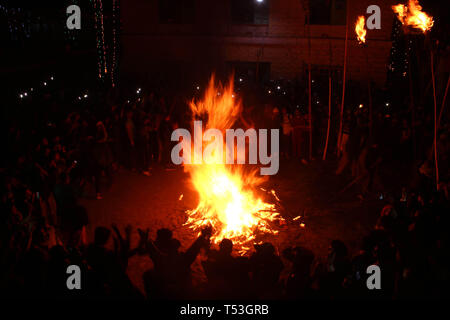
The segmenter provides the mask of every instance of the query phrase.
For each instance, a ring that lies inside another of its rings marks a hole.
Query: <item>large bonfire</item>
[[[198,232],[206,226],[211,226],[213,231],[211,239],[214,243],[218,243],[225,238],[232,240],[242,253],[248,251],[259,235],[268,234],[278,234],[274,223],[284,221],[277,210],[276,204],[265,202],[264,198],[271,197],[276,203],[278,199],[274,190],[267,192],[259,186],[265,179],[258,175],[256,169],[250,170],[243,165],[227,165],[223,159],[224,155],[213,155],[213,162],[210,158],[207,163],[185,165],[185,169],[189,172],[192,184],[199,196],[199,203],[195,209],[187,211],[188,217],[186,225]],[[242,102],[236,98],[233,89],[233,82],[231,78],[227,86],[215,85],[214,76],[212,76],[203,98],[198,101],[192,100],[190,106],[194,120],[202,118],[205,130],[212,128],[220,130],[225,137],[225,130],[231,128],[242,113]],[[207,147],[209,143],[203,142],[203,150]],[[194,149],[194,157],[196,152],[202,152]]]

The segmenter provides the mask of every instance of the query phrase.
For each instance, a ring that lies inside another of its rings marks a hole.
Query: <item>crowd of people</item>
[[[417,116],[413,124],[403,114],[385,113],[383,108],[375,108],[373,120],[369,121],[367,108],[347,108],[342,138],[337,151],[340,157],[335,174],[342,174],[348,166],[361,189],[362,197],[386,188],[379,170],[384,166],[408,167],[406,174],[415,171],[417,179],[385,198],[386,204],[373,231],[362,240],[361,251],[355,256],[350,256],[346,245],[338,239],[331,242],[328,257],[318,257],[305,247],[276,248],[270,243],[256,245],[250,257],[235,256],[232,241],[224,239],[216,249],[210,242],[211,230],[206,227],[187,251],[180,251],[180,243],[167,228],[158,230],[155,240],[151,240],[148,230],[138,230],[140,241],[136,248],[131,248],[130,241],[132,231],[130,227],[121,232],[117,226],[96,228],[93,242],[86,238],[86,227],[89,223],[89,214],[76,200],[81,197],[94,197],[101,201],[102,195],[113,182],[115,171],[128,170],[148,175],[155,167],[170,166],[171,132],[178,127],[188,126],[188,111],[182,98],[156,91],[145,94],[138,90],[139,98],[130,102],[110,95],[91,97],[91,104],[79,103],[75,106],[60,94],[43,96],[19,106],[16,114],[8,115],[4,145],[6,152],[0,173],[2,178],[1,223],[1,290],[13,297],[144,298],[152,299],[225,298],[295,299],[300,298],[404,298],[445,296],[449,277],[448,234],[446,230],[449,208],[448,181],[448,126],[442,125],[437,146],[440,152],[440,172],[441,184],[436,192],[432,159],[431,118]],[[309,117],[293,105],[270,104],[250,105],[244,111],[240,121],[250,126],[281,129],[281,157],[306,165],[321,155],[326,130],[327,114],[316,111],[313,116],[315,148],[309,148]],[[149,257],[155,266],[143,275],[145,292],[140,292],[126,275],[129,258],[135,254]],[[66,290],[66,267],[72,264],[79,265],[88,276],[83,278],[83,290]],[[367,266],[377,264],[382,270],[382,290],[369,291],[366,286]],[[197,286],[192,285],[191,265],[200,254],[207,282]],[[285,267],[289,269],[289,276],[281,280],[280,276]],[[265,112],[252,112],[261,107]]]

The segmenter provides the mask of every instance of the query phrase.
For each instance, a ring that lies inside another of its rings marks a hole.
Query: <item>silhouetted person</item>
[[[286,293],[288,298],[307,298],[311,296],[311,286],[312,282],[311,275],[311,265],[314,259],[314,254],[309,250],[305,248],[301,247],[296,247],[292,248],[288,248],[283,251],[283,256],[288,260],[292,262],[292,270],[290,273],[286,282]]]
[[[111,285],[109,279],[111,275],[110,269],[112,265],[116,263],[113,251],[106,248],[106,246],[111,236],[111,231],[104,227],[97,227],[95,230],[94,242],[87,247],[86,254],[86,259],[91,268],[89,274],[89,285],[90,295],[93,297],[102,297],[110,294],[109,290]]]
[[[231,299],[244,298],[248,297],[250,288],[249,267],[249,263],[248,258],[242,257],[232,257],[233,242],[228,239],[223,239],[219,246],[219,250],[209,250],[208,255],[208,259],[202,263],[206,275],[208,279],[208,295],[212,294],[215,299]]]
[[[97,227],[95,231],[95,241],[87,247],[86,258],[90,267],[88,275],[89,282],[88,284],[89,294],[91,298],[102,298],[106,297],[135,299],[143,297],[132,284],[126,273],[128,259],[135,250],[129,250],[129,235],[131,232],[131,227],[127,225],[126,230],[127,237],[123,238],[116,226],[112,226],[117,236],[114,240],[115,244],[115,252],[107,249],[108,242],[111,237],[111,231],[103,227]]]
[[[320,282],[320,287],[321,293],[325,295],[328,298],[334,298],[342,296],[342,286],[345,276],[350,272],[350,266],[348,258],[348,252],[347,248],[343,242],[339,240],[333,240],[330,245],[326,268],[326,272],[323,276]]]
[[[188,298],[192,288],[191,273],[191,265],[195,260],[201,248],[209,245],[210,229],[204,229],[199,237],[189,248],[186,252],[179,252],[180,243],[177,239],[173,238],[170,230],[164,229],[158,231],[156,242],[150,241],[147,244],[148,253],[154,264],[154,269],[146,272],[144,275],[144,280],[146,288],[147,296],[154,299],[173,299]]]
[[[252,276],[253,287],[259,298],[276,298],[281,294],[278,285],[280,274],[283,268],[283,264],[279,256],[275,254],[275,249],[271,243],[266,242],[260,245],[255,245],[256,252],[250,257],[250,265]]]

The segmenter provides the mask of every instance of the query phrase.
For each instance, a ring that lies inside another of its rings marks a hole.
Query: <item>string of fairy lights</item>
[[[101,0],[93,0],[94,12],[94,27],[96,31],[96,39],[98,67],[98,78],[103,79],[107,72],[106,63],[106,52],[104,40],[103,14],[103,8]]]
[[[97,62],[97,77],[100,81],[113,87],[117,86],[118,72],[119,44],[118,37],[120,34],[120,23],[119,0],[107,0],[109,2],[104,2],[105,0],[90,0],[91,8],[91,14],[93,8],[93,15],[89,15],[93,21],[96,44]],[[26,88],[21,89],[17,92],[17,96],[20,101],[26,102],[43,89],[48,88],[54,80],[54,75],[49,75],[39,83]],[[65,40],[71,42],[79,40],[80,30],[70,30],[65,27],[64,34]],[[21,8],[9,8],[5,6],[0,6],[0,10],[6,13],[10,12],[14,13],[21,12]],[[86,89],[74,98],[81,101],[88,99],[89,95]],[[9,23],[10,32],[12,35],[17,28],[10,18]],[[108,7],[109,11],[109,15],[105,16],[104,4],[113,5]],[[81,5],[81,0],[70,0],[70,4]],[[93,25],[85,22],[85,26]]]
[[[112,87],[115,87],[115,74],[117,71],[117,37],[117,20],[118,2],[117,0],[113,0],[112,17],[112,32],[113,40],[112,38],[113,45],[111,75],[111,83]]]
[[[388,69],[391,74],[400,76],[401,77],[406,77],[409,69],[409,66],[408,66],[412,48],[412,40],[408,39],[406,46],[403,40],[404,36],[405,37],[402,31],[402,24],[396,19],[393,24],[392,39],[392,45],[390,53],[390,62],[388,66]]]
[[[100,80],[105,81],[108,75],[111,82],[111,86],[115,88],[116,84],[118,67],[118,39],[120,22],[119,15],[119,0],[112,0],[112,11],[110,24],[111,26],[111,36],[107,38],[106,31],[106,20],[104,12],[103,0],[92,0],[94,11],[94,26],[96,33],[97,66],[97,75]],[[106,41],[110,38],[110,41]],[[107,42],[111,44],[109,46]]]

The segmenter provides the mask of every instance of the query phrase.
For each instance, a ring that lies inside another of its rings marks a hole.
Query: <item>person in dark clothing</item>
[[[110,147],[108,138],[108,134],[104,125],[100,120],[96,125],[96,133],[95,142],[93,146],[93,152],[95,164],[95,177],[94,175],[95,182],[96,196],[98,200],[102,199],[101,188],[101,180],[104,175],[107,179],[110,186],[112,183],[112,176],[111,167],[113,160],[112,153]]]
[[[126,113],[126,117],[124,125],[125,129],[126,143],[125,143],[128,156],[127,159],[128,168],[132,170],[132,171],[136,171],[136,157],[137,159],[136,152],[136,128],[135,124],[133,120],[133,111],[129,109]]]
[[[310,273],[311,273],[311,266],[314,259],[314,254],[309,250],[305,248],[301,247],[289,247],[283,251],[283,256],[288,260],[292,262],[292,270],[290,273],[286,282],[286,293],[288,298],[291,299],[308,298],[312,296],[311,289],[312,281]]]
[[[103,297],[108,295],[110,286],[109,279],[111,275],[109,270],[112,264],[116,263],[114,253],[106,248],[106,246],[111,236],[111,232],[109,229],[102,227],[98,227],[95,229],[94,242],[87,247],[86,256],[87,261],[91,268],[88,276],[89,282],[88,284],[89,288],[89,293],[91,297]]]
[[[354,142],[355,138],[356,118],[353,114],[348,111],[345,116],[343,127],[342,135],[339,148],[338,149],[338,153],[340,156],[338,167],[336,171],[336,175],[340,175],[345,169],[349,163],[351,163],[352,156],[349,152],[353,151],[353,146],[349,146]]]
[[[233,242],[228,239],[223,239],[219,246],[219,250],[214,250],[212,249],[208,251],[208,260],[202,262],[203,268],[208,279],[208,285],[207,294],[212,294],[215,298],[226,299],[248,298],[250,294],[249,260],[245,257],[232,257]]]
[[[149,156],[150,164],[154,164],[159,162],[160,154],[160,149],[158,135],[159,125],[159,121],[157,117],[157,115],[152,115],[149,120],[148,132],[149,148]]]
[[[136,111],[135,124],[136,122],[136,136],[135,141],[136,145],[137,167],[138,171],[147,176],[150,175],[148,170],[149,164],[149,151],[148,146],[149,148],[148,137],[148,121],[147,116],[145,112],[139,108]]]
[[[113,161],[113,166],[116,171],[120,164],[124,162],[123,155],[124,150],[123,149],[123,142],[125,134],[124,129],[121,124],[120,114],[116,111],[113,115],[113,119],[110,124],[110,129],[109,127],[107,131],[111,133],[111,143],[114,162]]]
[[[283,268],[283,264],[279,256],[275,254],[275,249],[271,243],[266,242],[260,245],[255,245],[255,251],[250,258],[250,268],[252,275],[252,279],[254,290],[258,297],[264,299],[277,298],[282,294],[279,285],[279,280],[280,274]]]
[[[349,273],[350,268],[350,264],[348,258],[348,252],[347,248],[343,242],[339,240],[333,240],[330,245],[328,257],[326,267],[326,272],[322,276],[320,280],[320,287],[321,293],[323,297],[332,298],[342,296],[342,291],[343,289],[342,284],[346,275]]]
[[[191,265],[196,258],[201,248],[209,246],[209,238],[211,234],[211,229],[207,228],[202,231],[200,237],[184,252],[179,252],[180,242],[171,236],[171,232],[163,231],[158,231],[158,237],[155,242],[151,241],[147,241],[147,252],[154,264],[154,269],[146,272],[144,275],[144,281],[148,298],[157,299],[178,299],[187,298],[192,291],[191,270]]]
[[[60,217],[61,225],[60,224],[61,231],[64,241],[68,246],[73,247],[78,247],[86,244],[86,227],[89,221],[86,208],[80,205],[74,205],[67,208],[62,212]]]
[[[86,251],[86,258],[90,267],[88,278],[89,297],[94,298],[102,298],[106,297],[131,299],[134,298],[142,298],[142,296],[131,282],[126,272],[129,258],[141,249],[137,248],[130,251],[130,245],[131,225],[125,228],[126,237],[123,237],[117,227],[113,225],[116,236],[113,240],[115,245],[115,250],[111,251],[106,247],[111,235],[110,229],[102,227],[97,227],[95,231],[95,236],[94,243],[90,244]]]
[[[159,129],[159,138],[161,142],[161,160],[162,164],[167,166],[171,164],[171,160],[170,155],[171,151],[170,148],[172,144],[171,139],[172,128],[171,119],[170,115],[166,115],[164,119],[161,121]]]

